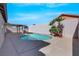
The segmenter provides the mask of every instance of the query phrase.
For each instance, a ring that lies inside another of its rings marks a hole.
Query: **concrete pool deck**
[[[54,38],[45,42],[49,42],[51,44],[45,47],[40,49],[39,51],[43,52],[46,56],[72,56],[72,39],[66,38],[62,38],[52,37]]]
[[[48,45],[50,44],[47,42],[45,42],[41,40],[25,40],[27,41],[23,40],[20,40],[19,38],[19,34],[7,33],[6,38],[1,49],[0,50],[0,56],[45,56],[45,54],[39,51],[39,49],[44,47]]]
[[[72,56],[72,39],[64,38],[59,38],[55,37],[57,38],[53,37],[53,39],[49,40],[29,40],[25,41],[19,40],[18,35],[16,34],[8,33],[6,36],[6,40],[5,40],[3,45],[1,49],[0,50],[0,56]]]

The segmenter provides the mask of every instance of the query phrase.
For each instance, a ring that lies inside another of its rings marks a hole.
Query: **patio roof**
[[[11,27],[9,26],[14,27],[12,26],[16,27],[17,33],[20,33],[21,31],[24,32],[24,30],[28,29],[27,30],[29,29],[28,26],[20,24],[15,24],[5,23],[5,26],[8,26]],[[10,29],[11,28],[9,28],[9,29]],[[8,27],[7,27],[7,28],[8,28]]]
[[[28,27],[28,26],[20,24],[15,24],[5,23],[5,25],[16,26],[21,26]]]
[[[63,16],[67,17],[78,18],[79,18],[79,15],[75,15],[69,14],[62,14],[56,18],[61,17],[65,17]],[[50,24],[53,24],[55,21],[53,19]],[[64,19],[63,18],[63,20],[64,20]]]

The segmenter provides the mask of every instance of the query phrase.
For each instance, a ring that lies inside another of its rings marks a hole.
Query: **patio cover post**
[[[23,33],[24,26],[22,26],[22,31]]]
[[[18,34],[18,25],[16,25],[17,31]]]

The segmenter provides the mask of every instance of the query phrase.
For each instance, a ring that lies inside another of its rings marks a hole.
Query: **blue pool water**
[[[22,41],[23,40],[48,40],[52,38],[52,37],[48,35],[38,34],[26,34],[28,35],[23,35],[20,37]]]

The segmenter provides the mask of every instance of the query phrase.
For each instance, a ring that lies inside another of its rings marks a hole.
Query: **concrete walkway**
[[[51,44],[45,47],[40,49],[39,51],[43,52],[45,55],[50,56],[72,56],[72,39],[66,38],[59,38],[55,37],[57,38],[53,37],[54,38],[45,42],[49,42]]]

